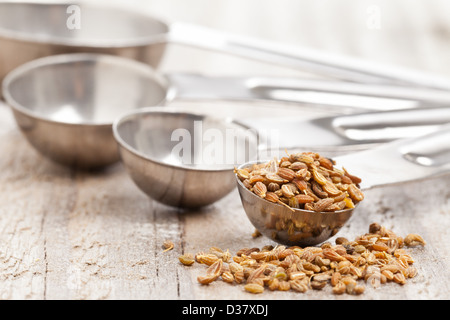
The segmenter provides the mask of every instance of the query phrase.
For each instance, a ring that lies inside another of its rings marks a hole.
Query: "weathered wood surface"
[[[0,104],[0,273],[0,299],[328,299],[450,299],[450,232],[450,180],[449,175],[420,182],[368,191],[364,202],[351,220],[338,234],[350,238],[365,233],[371,222],[379,222],[399,234],[420,233],[427,242],[426,247],[412,250],[419,275],[403,286],[389,283],[376,290],[369,287],[362,296],[332,296],[330,288],[300,294],[292,292],[266,292],[262,295],[249,295],[239,286],[218,282],[208,286],[200,286],[195,279],[205,271],[203,266],[184,267],[178,263],[178,256],[184,252],[197,252],[216,246],[235,252],[242,247],[261,247],[272,242],[264,237],[252,239],[253,227],[245,216],[236,190],[217,203],[200,211],[186,212],[161,205],[150,200],[136,188],[120,163],[97,173],[80,172],[54,164],[41,156],[24,140],[6,106]],[[222,29],[294,44],[305,44],[319,48],[427,70],[450,75],[450,36],[449,3],[445,1],[348,1],[344,2],[328,1],[207,1],[180,1],[146,1],[146,10],[175,19],[199,23]],[[290,71],[220,55],[172,47],[161,69],[165,71],[192,71],[222,74],[259,74],[292,75]],[[234,102],[195,103],[179,101],[175,104],[189,109],[201,107],[207,112],[244,116],[273,113],[274,108],[299,116],[319,116],[314,111],[277,104],[252,105]],[[372,30],[366,26],[367,8],[376,4],[381,10],[381,29]],[[173,250],[163,253],[162,244],[167,238],[176,244]]]

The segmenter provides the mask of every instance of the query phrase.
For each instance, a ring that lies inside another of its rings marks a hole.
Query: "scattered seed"
[[[371,225],[370,223],[369,229],[369,233],[374,234],[378,232],[379,230],[380,232],[381,226],[377,223],[372,223]]]
[[[188,253],[184,254],[179,257],[179,261],[184,265],[189,266],[193,265],[195,262],[195,260],[192,254]]]
[[[209,266],[215,263],[219,258],[217,255],[213,254],[199,254],[201,255],[197,255],[196,258],[197,262],[208,265]]]
[[[316,290],[320,290],[325,287],[326,283],[327,282],[313,280],[310,284],[312,288]]]
[[[330,280],[332,286],[334,287],[338,285],[339,284],[342,277],[340,273],[337,271],[335,272],[334,272],[331,278],[331,282]]]
[[[264,287],[258,284],[254,283],[249,283],[244,286],[244,289],[248,292],[255,294],[261,293],[264,292]]]
[[[290,282],[290,288],[295,291],[302,293],[303,293],[309,290],[308,283],[307,281],[297,279]]]
[[[289,291],[291,288],[291,283],[287,281],[282,280],[279,282],[279,286],[278,290],[281,291]]]
[[[165,242],[164,240],[163,247],[166,250],[162,251],[165,252],[173,249],[174,247],[174,245],[172,241],[168,240],[166,240]]]
[[[420,235],[416,234],[408,234],[404,239],[404,243],[406,246],[410,246],[425,245],[426,243],[424,240]]]
[[[357,237],[352,241],[342,237],[336,239],[336,245],[327,242],[318,247],[306,247],[266,246],[261,249],[257,248],[241,248],[232,258],[229,252],[216,247],[210,248],[208,253],[201,252],[197,254],[195,259],[189,254],[180,257],[180,262],[189,266],[196,261],[209,266],[205,274],[198,277],[198,282],[205,285],[210,284],[218,279],[228,283],[242,284],[247,292],[256,294],[263,293],[266,287],[272,291],[291,291],[304,293],[311,289],[320,290],[330,284],[334,295],[343,294],[359,295],[365,293],[365,287],[362,282],[377,288],[388,282],[393,282],[402,285],[406,284],[407,280],[417,275],[417,269],[412,266],[414,259],[403,247],[403,241],[391,231],[377,224],[372,224],[369,229],[369,233]],[[405,237],[405,244],[411,244],[416,242],[426,244],[422,237],[414,234]],[[396,242],[394,246],[387,245],[391,242]]]
[[[223,281],[229,283],[233,283],[234,281],[234,277],[232,273],[228,271],[227,272],[223,272],[221,276]]]
[[[342,282],[338,282],[333,288],[332,290],[333,294],[340,295],[340,294],[344,294],[346,291],[346,285]]]
[[[253,233],[252,234],[252,238],[257,238],[261,236],[262,236],[262,235],[259,230],[255,229]]]
[[[199,283],[203,284],[207,284],[211,283],[217,279],[221,274],[222,270],[223,262],[220,258],[215,263],[210,266],[206,271],[206,275],[202,276],[199,276],[197,279]]]

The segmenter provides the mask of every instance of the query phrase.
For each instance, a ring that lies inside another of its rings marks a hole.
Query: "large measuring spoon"
[[[45,56],[65,53],[80,52],[99,53],[117,55],[135,59],[156,67],[164,55],[166,44],[178,44],[221,52],[321,75],[328,77],[362,83],[409,85],[450,90],[450,80],[444,77],[398,67],[384,65],[351,57],[347,57],[296,46],[290,46],[238,35],[234,35],[203,27],[179,22],[169,24],[159,19],[134,11],[105,4],[94,4],[85,2],[73,3],[22,3],[0,2],[0,82],[7,73],[23,63]]]

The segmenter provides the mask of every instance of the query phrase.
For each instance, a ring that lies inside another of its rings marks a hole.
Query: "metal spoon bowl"
[[[127,111],[146,106],[160,105],[165,99],[168,87],[165,78],[157,74],[151,67],[133,60],[114,56],[91,54],[69,54],[42,58],[25,64],[8,74],[3,83],[3,91],[6,102],[11,106],[18,125],[30,143],[42,154],[59,163],[84,168],[102,167],[117,162],[119,158],[117,145],[112,134],[112,124],[116,118]]]
[[[164,107],[158,108],[153,107],[131,112],[117,120],[113,126],[114,137],[119,145],[122,161],[135,184],[145,193],[154,200],[167,205],[183,208],[195,208],[207,206],[224,197],[236,187],[233,175],[233,169],[240,156],[246,159],[256,159],[258,143],[258,138],[255,132],[235,121],[188,113],[169,111]],[[238,142],[233,145],[227,144],[231,141],[219,141],[227,137]]]
[[[286,67],[292,70],[308,71],[312,73],[359,83],[410,85],[421,87],[435,88],[447,91],[450,87],[450,82],[447,78],[393,66],[377,64],[373,62],[319,51],[299,46],[295,47],[249,37],[224,33],[217,30],[179,22],[169,23],[157,18],[143,14],[141,10],[132,10],[123,6],[112,6],[109,2],[93,4],[93,1],[57,2],[21,3],[0,0],[0,62],[0,81],[6,73],[25,62],[45,56],[73,52],[87,52],[117,55],[134,59],[157,67],[162,58],[168,43],[210,50]]]
[[[349,209],[332,212],[317,212],[299,209],[290,209],[279,204],[270,202],[258,196],[246,188],[239,178],[235,175],[240,196],[244,209],[250,221],[260,233],[276,242],[286,245],[303,247],[316,245],[323,242],[332,237],[345,225],[352,216],[355,209]],[[253,161],[240,165],[239,169],[246,168],[256,163],[261,163],[261,161]]]
[[[161,37],[168,32],[168,24],[138,12],[109,5],[92,4],[86,1],[77,3],[75,7],[70,3],[14,3],[0,1],[0,61],[0,83],[4,76],[15,68],[27,62],[47,56],[71,53],[88,53],[109,54],[130,58],[141,61],[154,67],[158,65],[165,51],[167,42]],[[72,25],[71,15],[80,15],[80,26]]]

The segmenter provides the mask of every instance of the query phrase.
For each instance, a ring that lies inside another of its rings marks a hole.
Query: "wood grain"
[[[403,286],[390,283],[377,290],[368,287],[363,296],[332,296],[330,288],[303,294],[288,292],[266,292],[262,295],[249,295],[239,286],[218,282],[208,286],[198,284],[196,278],[205,271],[203,266],[184,267],[178,261],[178,255],[187,252],[195,253],[216,246],[235,252],[242,247],[260,247],[273,243],[264,237],[252,239],[253,227],[245,215],[236,190],[220,201],[202,210],[187,212],[153,202],[134,185],[120,163],[100,172],[81,172],[52,163],[33,150],[18,130],[9,110],[0,102],[0,276],[0,299],[272,299],[450,299],[450,246],[450,178],[446,176],[396,187],[387,187],[368,191],[365,200],[351,220],[337,235],[352,238],[366,232],[370,223],[379,222],[400,235],[419,232],[427,242],[426,247],[412,249],[419,275]],[[349,1],[344,4],[333,1],[263,1],[209,1],[208,14],[180,0],[174,1],[149,1],[145,10],[151,11],[153,5],[157,13],[232,31],[245,30],[246,34],[370,58],[450,75],[449,52],[450,22],[444,12],[448,12],[448,1],[411,2],[407,1]],[[221,74],[233,73],[291,75],[293,71],[263,65],[217,54],[201,52],[191,49],[172,47],[162,67],[162,71],[191,71]],[[273,114],[274,108],[296,117],[315,117],[326,113],[320,111],[274,103],[252,104],[222,101],[206,102],[178,101],[173,104],[189,110],[201,110],[217,114],[246,117]],[[368,30],[365,25],[366,9],[372,3],[382,8],[381,30]],[[169,239],[175,243],[174,249],[163,253],[162,243]],[[257,3],[261,10],[253,10]]]

